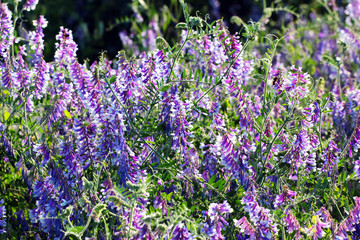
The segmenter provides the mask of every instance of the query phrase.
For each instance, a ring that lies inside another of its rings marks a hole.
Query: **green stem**
[[[124,112],[128,121],[129,122],[131,127],[136,135],[153,151],[158,157],[167,163],[169,162],[161,156],[151,145],[147,143],[145,139],[139,134],[129,115],[128,114],[125,109],[126,109],[124,105],[123,105],[118,97],[111,86],[110,83],[106,77],[105,76],[105,80],[109,87],[111,91],[115,97],[117,101],[121,106],[124,110]]]
[[[341,101],[343,98],[343,96],[340,79],[340,68],[339,66],[337,73],[337,78],[339,93]]]
[[[173,73],[173,70],[176,62],[178,58],[179,57],[182,50],[184,46],[189,39],[188,39],[191,29],[188,29],[186,37],[184,41],[179,50],[178,50],[172,65],[171,68],[171,70],[168,78],[166,83],[170,82],[170,79]]]
[[[231,68],[236,61],[237,60],[248,45],[250,41],[248,40],[247,40],[244,45],[244,46],[240,51],[235,58],[230,64],[226,71],[222,76],[218,82],[204,93],[195,103],[194,105],[197,105],[202,99],[202,98],[210,92],[217,86],[221,84],[223,79],[229,74]]]
[[[133,203],[130,214],[130,215],[129,230],[127,236],[128,239],[130,239],[132,224],[133,220],[133,216],[134,206],[133,207],[134,203]]]

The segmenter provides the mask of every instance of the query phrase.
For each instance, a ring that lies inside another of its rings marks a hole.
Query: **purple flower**
[[[31,73],[28,68],[28,66],[24,60],[22,55],[19,53],[18,52],[16,60],[14,63],[14,71],[13,73],[14,85],[19,88],[23,88],[26,92],[27,93],[29,93],[30,85]]]
[[[271,214],[270,215],[270,210],[264,208],[259,205],[254,194],[252,192],[248,191],[247,190],[245,197],[242,198],[241,203],[246,206],[244,206],[244,210],[248,213],[250,217],[250,221],[253,223],[254,227],[257,231],[258,234],[264,239],[274,239],[278,232],[277,225],[274,221],[274,220]]]
[[[286,187],[288,186],[284,186],[283,193],[279,195],[276,196],[274,204],[274,207],[277,208],[279,207],[287,201],[291,201],[296,195],[296,192],[291,190]]]
[[[328,173],[328,176],[330,176],[332,170],[335,164],[337,164],[338,159],[335,156],[336,153],[340,151],[337,147],[335,143],[336,142],[330,141],[327,147],[324,152],[322,159],[324,159],[324,164],[322,169],[320,170]]]
[[[180,224],[177,224],[172,234],[173,235],[171,239],[176,240],[183,240],[194,239],[192,235],[187,228],[183,223],[178,223]]]
[[[127,31],[121,31],[120,33],[119,31],[119,36],[124,48],[129,49],[131,49],[133,54],[136,55],[138,55],[140,52],[136,44],[135,45],[132,39],[133,36],[132,35],[128,36],[129,35],[125,32]]]
[[[36,58],[40,59],[43,55],[44,46],[44,42],[43,38],[44,38],[43,28],[45,28],[46,27],[48,23],[44,16],[40,15],[39,19],[33,21],[33,25],[36,27],[35,31],[33,31],[29,32],[29,39],[31,50],[35,51],[34,55],[35,53]]]
[[[66,110],[67,103],[68,104],[71,100],[71,92],[72,84],[68,84],[66,81],[64,74],[61,72],[57,72],[53,73],[52,78],[54,86],[51,90],[51,103],[53,107],[51,109],[51,113],[49,117],[48,126],[50,127],[55,123],[63,116],[64,116],[64,110]]]
[[[308,134],[306,130],[302,130],[294,137],[294,141],[291,148],[292,148],[290,152],[286,158],[287,162],[290,163],[291,167],[290,175],[289,179],[296,181],[298,180],[297,172],[300,167],[305,165],[308,160],[306,160],[310,157],[309,151],[313,148],[312,143]]]
[[[9,157],[14,157],[14,150],[12,146],[10,141],[8,140],[7,135],[5,128],[5,127],[0,121],[0,145],[4,148],[6,156]]]
[[[205,223],[202,230],[204,232],[212,238],[210,239],[221,239],[221,240],[225,239],[221,232],[228,224],[228,223],[225,219],[227,218],[228,214],[233,212],[233,210],[229,204],[225,201],[221,204],[215,203],[211,203],[209,207],[209,210],[207,214],[209,216],[210,222],[209,224]]]
[[[0,3],[0,50],[0,54],[3,58],[7,58],[9,53],[10,47],[13,42],[14,38],[14,31],[12,19],[12,13],[9,9],[6,3]]]
[[[8,61],[5,61],[1,66],[2,77],[1,75],[2,82],[2,86],[7,89],[10,89],[15,86],[15,83],[13,78],[13,74],[9,65]]]
[[[47,177],[43,180],[36,180],[33,186],[33,197],[37,199],[35,209],[30,210],[30,218],[32,223],[38,223],[43,231],[49,234],[49,237],[54,238],[60,238],[63,236],[62,229],[62,225],[61,221],[58,217],[59,212],[62,208],[59,201],[59,193],[56,188],[52,182],[51,177]]]
[[[295,231],[296,232],[295,239],[300,239],[300,232],[301,228],[299,223],[295,216],[288,208],[286,211],[284,220],[283,220],[287,229],[290,234]]]
[[[42,167],[46,166],[50,158],[50,151],[48,147],[45,143],[41,143],[43,144],[38,144],[34,146],[34,152],[36,152],[36,156],[39,160],[42,156],[42,160],[40,166]]]
[[[215,203],[211,203],[209,207],[208,216],[209,216],[211,220],[215,220],[216,217],[220,214],[224,214],[233,212],[233,210],[229,204],[228,205],[227,201],[223,201],[225,202],[221,204]]]
[[[168,207],[165,199],[161,197],[160,192],[158,192],[156,198],[155,198],[153,207],[156,209],[161,209],[163,214],[164,214],[164,215],[168,213],[168,209],[167,209]]]
[[[329,222],[325,222],[321,220],[319,215],[314,215],[312,218],[313,226],[310,226],[307,230],[306,228],[306,233],[314,239],[316,240],[324,237],[326,233],[325,232],[323,229],[325,228],[329,228],[330,227],[330,223]]]
[[[245,216],[238,220],[234,219],[234,225],[240,229],[241,234],[246,234],[244,235],[249,237],[245,239],[255,240],[256,239],[256,235],[255,228],[250,224]]]
[[[35,86],[34,92],[37,99],[41,99],[45,93],[46,92],[46,88],[50,80],[50,64],[47,63],[42,59],[36,64],[35,69],[36,73],[34,77],[33,78],[33,82]]]
[[[281,89],[286,91],[290,96],[291,97],[304,98],[309,92],[310,91],[306,88],[301,85],[306,85],[310,83],[310,78],[309,74],[305,73],[303,75],[301,68],[297,69],[293,65],[288,72],[287,75],[284,76],[283,81],[282,87]]]
[[[73,40],[73,38],[72,31],[67,29],[63,27],[60,27],[60,31],[56,38],[59,42],[57,43],[56,44],[55,61],[60,64],[63,65],[67,65],[73,63],[76,57],[77,45]]]
[[[33,10],[35,10],[36,6],[37,5],[39,0],[27,0],[24,6],[24,10],[28,11]]]
[[[360,15],[360,1],[358,0],[350,0],[345,10],[345,14],[347,15],[345,22],[350,26],[354,25],[358,27],[360,26],[360,22],[358,18]]]
[[[2,234],[6,232],[5,230],[6,226],[6,210],[4,205],[4,201],[2,198],[0,201],[0,234]]]
[[[76,141],[77,148],[76,151],[78,157],[85,170],[86,170],[89,165],[97,159],[95,159],[96,151],[95,146],[96,126],[92,123],[88,121],[87,122],[79,120],[80,119],[75,119],[74,122],[74,127],[73,129],[77,136]]]
[[[354,197],[355,205],[350,211],[350,212],[346,219],[342,221],[336,229],[335,232],[336,239],[348,239],[348,233],[354,231],[354,226],[360,223],[360,197]]]
[[[306,108],[305,107],[303,112],[305,119],[303,122],[304,126],[308,128],[311,127],[315,126],[319,120],[320,116],[320,112],[319,105],[315,100],[314,104],[311,104],[310,107]]]
[[[154,19],[150,22],[150,26],[147,27],[145,31],[141,33],[142,45],[147,51],[154,51],[156,48],[156,38],[160,31],[157,23]]]

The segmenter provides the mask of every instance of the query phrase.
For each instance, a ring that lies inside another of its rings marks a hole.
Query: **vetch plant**
[[[18,25],[22,20],[20,12],[32,10],[38,1],[0,3],[0,51],[0,95],[0,163],[3,177],[0,182],[0,233],[8,238],[18,230],[17,237],[65,239],[348,239],[358,235],[359,182],[359,115],[360,93],[358,87],[359,60],[358,27],[354,1],[338,8],[324,1],[318,2],[328,13],[300,15],[285,7],[264,5],[264,15],[259,22],[236,20],[241,27],[237,33],[230,33],[222,20],[209,22],[209,17],[191,16],[187,3],[180,1],[185,21],[176,24],[180,38],[177,44],[169,44],[163,36],[152,37],[129,56],[127,51],[119,51],[116,60],[108,60],[102,53],[95,63],[80,62],[77,56],[78,47],[69,28],[60,27],[53,62],[44,61],[44,29],[48,23],[44,16],[38,17],[26,39],[18,36]],[[284,30],[274,34],[266,29],[265,23],[271,20],[271,14],[281,11],[279,19],[284,19]],[[153,36],[158,23],[153,22],[153,29],[147,29],[145,35]],[[131,46],[131,37],[122,32],[120,37]],[[21,201],[20,208],[11,205],[12,198]],[[342,40],[334,42],[333,35]],[[21,186],[14,191],[13,184]]]

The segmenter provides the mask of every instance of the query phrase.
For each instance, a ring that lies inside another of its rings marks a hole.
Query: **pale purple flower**
[[[27,0],[24,6],[24,10],[28,11],[33,10],[35,10],[36,6],[37,5],[39,0]]]
[[[46,89],[50,80],[50,71],[51,65],[45,62],[46,61],[42,59],[36,64],[35,69],[36,72],[33,77],[33,82],[35,86],[34,91],[35,95],[37,99],[41,99],[45,94],[46,93]]]
[[[310,77],[308,73],[302,73],[302,69],[301,68],[297,69],[293,65],[288,72],[283,78],[283,84],[281,89],[285,90],[289,95],[290,97],[303,98],[309,93],[309,89],[305,86],[310,83]]]
[[[320,217],[319,215],[315,215],[312,217],[312,221],[313,225],[306,229],[306,233],[310,236],[315,240],[320,239],[324,237],[326,233],[325,234],[324,228],[328,228],[330,227],[330,223],[328,222],[324,222],[324,220],[320,219]]]
[[[228,217],[228,214],[233,212],[233,210],[229,204],[225,200],[222,204],[218,203],[211,203],[209,207],[209,211],[207,212],[210,222],[209,224],[205,223],[202,230],[204,232],[211,238],[209,239],[217,239],[221,240],[225,239],[221,232],[223,230],[224,230],[228,223],[225,219]]]
[[[351,26],[353,25],[358,26],[360,26],[359,15],[360,17],[360,1],[358,0],[350,0],[345,10],[345,14],[347,15],[345,22],[347,22],[345,23]]]
[[[73,38],[72,31],[67,29],[63,27],[60,27],[60,31],[56,38],[59,42],[56,43],[55,61],[60,64],[64,64],[67,65],[73,63],[76,57],[76,52],[78,49],[77,45],[73,40]]]
[[[33,23],[34,27],[35,25],[35,30],[29,32],[29,42],[31,50],[35,51],[35,56],[39,59],[43,56],[44,44],[44,37],[43,28],[45,28],[46,27],[48,23],[44,16],[40,15],[38,20],[34,20]]]
[[[240,232],[246,235],[248,235],[250,240],[255,240],[256,238],[256,231],[254,227],[250,224],[245,216],[238,220],[234,219],[234,223],[235,227],[236,227],[240,228]]]
[[[287,229],[290,234],[295,231],[296,232],[295,239],[300,239],[300,232],[301,228],[299,223],[295,216],[289,209],[287,209],[285,214],[285,218],[283,220]]]
[[[209,207],[208,216],[209,216],[211,220],[215,220],[215,216],[216,217],[220,214],[224,214],[233,212],[233,210],[229,204],[228,205],[227,201],[223,201],[225,202],[221,204],[215,203],[211,203]]]
[[[9,9],[7,5],[8,4],[2,3],[0,1],[0,54],[3,58],[7,58],[9,53],[10,47],[12,45],[14,38],[14,31],[12,17],[12,13]]]

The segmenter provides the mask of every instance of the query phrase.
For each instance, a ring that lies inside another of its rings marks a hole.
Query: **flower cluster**
[[[0,201],[0,235],[6,232],[5,230],[6,226],[6,210],[4,205],[2,204],[4,204],[4,200],[2,198]]]
[[[221,204],[215,203],[211,203],[208,210],[207,214],[209,218],[209,223],[204,223],[202,230],[206,235],[210,237],[210,239],[225,239],[223,235],[222,236],[222,231],[228,224],[229,223],[225,220],[228,216],[228,214],[233,212],[233,210],[227,202],[225,200],[225,202]]]

